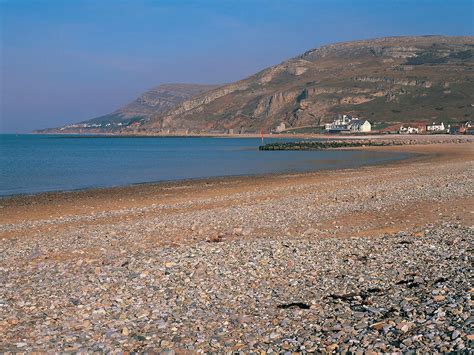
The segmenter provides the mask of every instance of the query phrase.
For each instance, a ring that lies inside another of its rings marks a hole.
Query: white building
[[[371,130],[371,126],[370,122],[366,120],[357,119],[350,122],[350,130],[354,132],[370,132]]]
[[[402,125],[399,130],[399,134],[418,134],[419,132],[419,128],[415,127],[408,126],[406,127]]]
[[[325,125],[325,131],[337,131],[344,132],[342,131],[363,132],[371,132],[371,125],[369,121],[360,119],[356,117],[353,117],[349,115],[344,115],[336,119],[331,123]]]
[[[275,132],[278,133],[283,132],[286,128],[286,126],[284,122],[281,122],[280,125],[275,128]]]
[[[349,130],[348,126],[353,118],[350,116],[346,115],[341,116],[336,119],[331,123],[325,125],[325,130]],[[354,118],[354,119],[358,119],[356,118]]]
[[[441,124],[436,124],[434,121],[431,125],[427,125],[426,128],[427,132],[441,132],[446,130],[446,127],[445,127],[443,122],[439,123]]]

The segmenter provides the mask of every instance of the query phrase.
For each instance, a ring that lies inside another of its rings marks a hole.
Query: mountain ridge
[[[41,130],[40,132],[47,131],[73,131],[77,130],[100,131],[105,132],[119,130],[135,123],[140,123],[145,121],[154,115],[168,110],[174,107],[178,104],[191,98],[196,95],[213,89],[221,85],[203,84],[175,83],[166,83],[150,88],[141,94],[134,100],[114,111],[108,114],[100,116],[73,124],[57,128]]]
[[[474,36],[457,37],[429,35],[425,36],[397,36],[329,44],[312,49],[236,82],[210,88],[159,112],[152,113],[149,118],[124,130],[139,133],[158,133],[255,132],[261,129],[271,130],[282,123],[291,128],[317,125],[329,121],[339,113],[356,114],[373,122],[390,123],[397,122],[443,120],[456,122],[472,119],[474,99]]]

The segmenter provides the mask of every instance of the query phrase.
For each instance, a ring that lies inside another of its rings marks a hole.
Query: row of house
[[[474,134],[474,126],[473,121],[466,121],[460,124],[446,124],[443,122],[438,123],[434,122],[429,124],[425,122],[413,122],[399,126],[395,124],[385,128],[380,131],[382,133],[417,134],[427,133],[428,134],[442,133],[457,134]],[[367,120],[344,114],[345,115],[340,115],[331,123],[325,124],[324,127],[325,131],[329,133],[363,133],[372,131],[372,124]],[[270,132],[273,133],[281,133],[287,130],[286,123],[282,122]]]
[[[467,121],[459,125],[445,125],[444,122],[438,123],[433,122],[432,124],[417,123],[413,123],[408,125],[401,125],[398,131],[399,134],[418,134],[426,132],[427,133],[459,133],[463,134],[472,132],[474,128],[472,121]]]
[[[405,125],[401,125],[398,131],[399,134],[419,134],[424,132],[433,133],[442,133],[447,131],[446,127],[444,124],[444,122],[438,123],[433,122],[432,124],[418,123],[412,123]],[[449,130],[449,125],[448,128]]]
[[[361,119],[357,117],[354,117],[350,115],[341,115],[331,123],[325,125],[325,130],[330,133],[349,132],[371,132],[371,123],[367,120]]]
[[[474,126],[472,121],[467,121],[459,126],[445,125],[444,122],[428,124],[422,122],[414,123],[399,126],[395,124],[385,128],[379,132],[383,133],[397,133],[397,126],[399,134],[443,133],[457,133],[474,134]],[[348,115],[342,115],[330,123],[324,125],[325,131],[329,133],[364,133],[372,131],[372,125],[369,121]],[[239,129],[228,129],[205,131],[192,132],[188,130],[175,131],[172,133],[187,135],[191,133],[232,134],[260,134],[261,130],[249,130],[242,127]],[[279,125],[269,131],[269,134],[286,132],[288,128],[283,121]],[[170,129],[160,131],[161,133],[170,134]],[[134,122],[131,126],[139,122]]]

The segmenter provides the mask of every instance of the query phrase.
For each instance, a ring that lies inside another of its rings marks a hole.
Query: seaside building
[[[350,116],[351,115],[341,115],[331,123],[325,125],[325,130],[331,132],[371,132],[371,124],[369,121]]]
[[[446,129],[444,122],[442,122],[438,124],[434,122],[433,123],[426,126],[426,131],[431,133],[438,132],[444,132],[449,130],[449,124]]]
[[[279,133],[283,132],[286,128],[286,126],[284,122],[281,122],[279,126],[276,127],[274,131],[277,133]]]
[[[402,125],[399,130],[398,133],[401,134],[416,134],[420,133],[420,129],[417,127],[413,127],[409,125],[408,126],[404,126]]]
[[[370,132],[371,130],[371,123],[367,120],[358,119],[356,120],[351,121],[350,126],[350,130],[354,132]]]

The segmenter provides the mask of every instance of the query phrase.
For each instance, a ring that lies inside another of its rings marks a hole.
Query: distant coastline
[[[356,136],[335,139],[327,136],[305,135],[291,135],[287,138],[279,136],[265,137],[264,144],[271,142],[270,146],[287,146],[296,145],[289,142],[298,142],[296,151],[257,152],[262,140],[257,136],[244,137],[214,136],[135,136],[113,135],[28,135],[30,139],[39,139],[35,145],[35,152],[45,144],[45,155],[34,157],[30,155],[15,158],[15,147],[3,155],[2,165],[9,166],[9,174],[14,174],[15,166],[24,171],[25,167],[33,167],[29,173],[24,172],[17,176],[4,174],[0,197],[29,194],[37,194],[52,191],[72,191],[123,186],[238,176],[256,176],[272,174],[299,173],[312,171],[354,168],[371,165],[392,164],[398,161],[405,161],[412,156],[406,153],[421,145],[434,145],[453,143],[474,142],[474,136],[435,135],[425,136],[393,136],[385,135],[362,137]],[[313,145],[312,141],[321,142],[321,146],[332,146],[334,141],[338,147],[316,151],[312,150],[306,151],[298,146]],[[176,153],[160,152],[156,145],[160,139],[169,139],[164,150],[170,149]],[[52,161],[63,161],[52,165],[47,161],[53,153],[64,148],[71,149],[66,155],[59,152]],[[146,156],[142,156],[140,138],[145,138],[143,148],[148,152]],[[209,144],[208,140],[223,138],[219,145]],[[186,164],[186,174],[176,169],[180,164]],[[120,150],[115,154],[113,148],[117,143]],[[369,156],[359,154],[363,151],[372,152]],[[85,179],[80,184],[74,183],[78,179]],[[132,150],[124,156],[122,150]],[[8,135],[13,139],[19,139],[16,135]],[[61,166],[67,167],[65,175]],[[34,181],[27,176],[37,176]],[[352,151],[345,153],[337,153],[345,150]],[[98,159],[93,156],[100,152]],[[191,158],[185,158],[190,152]],[[54,180],[46,176],[55,176]],[[4,144],[3,150],[8,149]],[[203,170],[202,166],[209,167]],[[167,172],[164,176],[162,170]],[[10,156],[10,162],[6,161]]]
[[[394,134],[383,134],[376,132],[371,132],[363,134],[348,134],[326,133],[317,134],[311,133],[263,133],[264,139],[318,139],[327,140],[332,139],[336,140],[353,139],[380,139],[389,140],[393,139],[402,141],[406,141],[410,140],[419,142],[430,141],[438,139],[442,140],[446,137],[452,140],[462,139],[467,135],[435,134],[406,135]],[[128,132],[123,134],[117,133],[63,133],[57,132],[51,133],[32,132],[28,133],[20,133],[28,135],[63,136],[67,137],[71,136],[82,138],[94,137],[131,138],[186,138],[257,138],[261,139],[262,134],[253,133],[251,134],[223,134],[201,133],[180,134],[140,133],[133,134]],[[12,136],[15,133],[7,133]]]

